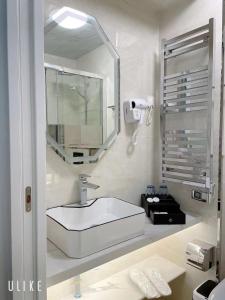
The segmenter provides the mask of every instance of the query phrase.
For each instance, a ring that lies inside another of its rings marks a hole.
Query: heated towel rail
[[[210,19],[208,24],[189,32],[168,40],[162,40],[161,57],[161,100],[162,104],[161,113],[162,149],[162,177],[163,181],[176,182],[193,186],[201,189],[208,193],[212,193],[213,185],[212,162],[213,162],[212,137],[212,126],[213,108],[212,93],[213,55],[213,36],[214,20]],[[185,60],[190,60],[199,54],[203,50],[206,57],[204,64],[188,69],[187,64],[183,64]],[[177,69],[177,65],[181,65],[183,69],[177,73],[172,71]]]

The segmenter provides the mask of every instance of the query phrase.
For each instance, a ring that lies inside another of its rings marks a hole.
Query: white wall
[[[84,172],[92,175],[91,181],[100,185],[102,187],[94,192],[89,191],[89,197],[108,195],[120,197],[126,200],[137,204],[139,203],[140,195],[145,189],[147,184],[156,182],[155,175],[158,171],[158,151],[155,151],[155,141],[158,131],[154,131],[154,125],[151,129],[143,127],[138,138],[138,144],[135,149],[130,149],[130,139],[134,129],[134,126],[125,126],[123,118],[122,104],[124,100],[130,97],[143,97],[156,94],[155,74],[157,69],[156,63],[159,45],[158,33],[157,16],[152,13],[145,14],[131,7],[124,1],[105,1],[101,0],[93,1],[90,0],[86,1],[77,0],[69,1],[50,0],[46,2],[46,16],[53,10],[59,8],[64,5],[69,6],[95,16],[99,21],[108,36],[116,48],[121,58],[121,131],[116,141],[112,147],[98,163],[84,166],[72,166],[67,165],[50,149],[48,149],[47,156],[47,207],[77,201],[79,198],[78,183],[77,179],[80,172]]]
[[[6,1],[2,0],[4,1],[0,1],[0,71],[0,126],[1,130],[0,141],[0,155],[1,159],[0,178],[0,189],[1,193],[0,208],[0,299],[8,300],[12,299],[12,295],[8,291],[8,280],[11,280],[11,239],[10,241],[11,233],[10,208],[10,178],[9,135],[9,109],[8,104],[7,81],[7,52],[6,21]]]

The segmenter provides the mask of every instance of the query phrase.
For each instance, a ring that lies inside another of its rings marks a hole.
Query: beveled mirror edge
[[[120,59],[119,55],[98,21],[96,18],[90,15],[87,15],[90,23],[94,25],[97,31],[101,37],[104,43],[113,56],[115,60],[114,64],[115,68],[114,77],[115,85],[114,83],[115,106],[115,128],[111,134],[96,152],[94,156],[78,157],[72,158],[67,155],[50,136],[48,133],[46,135],[47,143],[49,143],[54,150],[58,151],[67,163],[71,164],[84,162],[85,163],[97,162],[103,155],[105,151],[109,149],[110,146],[114,143],[117,136],[120,132],[121,127],[120,118]],[[45,33],[52,29],[56,22],[50,18],[47,21],[45,27]]]

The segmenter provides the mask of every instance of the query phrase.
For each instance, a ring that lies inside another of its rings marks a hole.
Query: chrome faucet
[[[82,174],[80,174],[79,177],[80,193],[80,205],[86,205],[87,203],[87,189],[98,189],[100,186],[88,182],[87,178],[91,177],[90,175]]]

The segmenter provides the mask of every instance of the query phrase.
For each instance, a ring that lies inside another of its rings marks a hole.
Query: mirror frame
[[[96,18],[87,14],[87,22],[95,27],[100,37],[114,59],[114,91],[115,107],[113,108],[115,112],[115,128],[111,134],[96,152],[95,155],[91,156],[81,157],[77,157],[73,158],[66,154],[52,137],[48,134],[47,129],[47,125],[46,128],[47,142],[66,162],[70,164],[82,163],[92,163],[96,162],[104,155],[105,151],[109,149],[116,139],[116,138],[120,131],[120,58],[116,50],[107,36]],[[50,17],[47,21],[45,26],[44,33],[46,34],[58,25],[58,23]],[[44,68],[57,68],[58,71],[60,66],[56,66],[45,63]],[[56,19],[59,21],[63,19],[63,14]],[[68,70],[68,68],[60,67],[62,71]],[[47,124],[47,111],[46,113],[46,126]],[[46,79],[45,84],[46,86]]]

